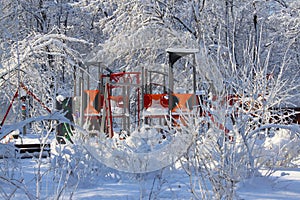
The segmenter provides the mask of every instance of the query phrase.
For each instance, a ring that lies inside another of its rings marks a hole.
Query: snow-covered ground
[[[130,173],[107,167],[93,158],[83,158],[85,154],[81,152],[83,148],[75,149],[69,149],[67,145],[52,145],[51,157],[40,159],[35,158],[29,159],[22,159],[10,158],[0,159],[0,199],[50,199],[105,200],[166,199],[196,199],[191,190],[191,184],[198,184],[195,177],[190,178],[178,163],[160,170],[144,173]],[[285,199],[292,200],[300,199],[300,170],[294,162],[294,168],[276,168],[275,172],[266,176],[270,171],[264,170],[260,170],[262,176],[256,176],[252,178],[240,181],[237,185],[235,199],[242,200],[275,199]],[[267,144],[275,150],[276,145],[281,146],[290,142],[285,137],[284,131],[280,131],[281,134],[277,134],[267,140]]]
[[[250,200],[269,199],[284,199],[295,200],[300,198],[300,169],[280,169],[269,177],[257,177],[249,180],[245,180],[244,182],[239,184],[238,195],[240,199]],[[111,183],[100,182],[98,186],[91,186],[87,188],[80,188],[75,194],[74,199],[125,199],[123,200],[132,199],[140,199],[140,197],[145,197],[145,199],[150,199],[149,195],[153,181],[153,180],[144,180],[140,182],[125,180],[121,182]],[[167,180],[172,183],[172,188],[166,188],[158,195],[158,199],[189,199],[193,197],[184,184],[188,184],[188,179],[184,175],[179,173],[171,180]]]
[[[295,200],[300,198],[300,169],[298,168],[291,169],[285,168],[287,169],[279,169],[269,177],[257,177],[247,180],[246,180],[239,184],[238,193],[241,199],[249,200],[268,199],[272,200],[277,199],[284,199]]]
[[[186,174],[180,170],[166,169],[160,172],[154,172],[146,174],[139,174],[111,173],[109,177],[100,178],[92,183],[87,181],[79,183],[74,191],[76,181],[63,190],[60,199],[93,200],[117,200],[154,199],[194,199],[188,187],[189,180]],[[264,199],[284,199],[295,200],[300,198],[300,169],[289,169],[279,169],[274,173],[268,177],[256,177],[239,183],[237,191],[237,199],[253,200]],[[14,180],[14,186],[11,184],[5,184],[2,179],[1,185],[1,199],[25,199],[29,197],[25,194],[30,194],[33,199],[36,192],[36,181],[37,165],[36,161],[28,159],[18,161],[21,162],[24,180],[19,180],[20,182],[25,183],[27,188],[18,187],[18,181]],[[42,170],[45,174],[42,173],[43,180],[40,186],[41,190],[40,199],[56,199],[57,195],[60,191],[58,185],[62,183],[58,180],[54,180],[53,173],[47,173],[47,168],[49,160],[45,159],[43,161]],[[10,194],[14,194],[9,198]],[[2,195],[6,193],[7,196]]]

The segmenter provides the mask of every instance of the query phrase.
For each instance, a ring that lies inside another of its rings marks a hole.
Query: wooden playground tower
[[[85,69],[81,71],[81,75],[75,80],[75,99],[73,111],[77,117],[76,123],[82,126],[86,125],[86,129],[91,132],[99,133],[106,133],[108,137],[113,137],[115,133],[120,133],[122,130],[129,134],[132,130],[140,128],[144,124],[149,124],[154,122],[162,124],[166,117],[177,119],[184,113],[190,112],[194,105],[199,105],[196,95],[196,73],[195,62],[193,64],[193,92],[184,94],[174,93],[174,67],[174,63],[182,57],[192,54],[195,61],[195,53],[199,50],[191,49],[167,49],[169,61],[168,72],[155,71],[145,68],[138,72],[114,72],[97,62],[88,62]],[[159,85],[163,88],[162,92],[154,94],[152,90],[154,85]],[[153,83],[153,76],[160,76],[163,83]]]

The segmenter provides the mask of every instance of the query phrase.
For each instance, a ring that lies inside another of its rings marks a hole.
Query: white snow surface
[[[152,187],[154,182],[157,181],[157,174],[137,175],[127,175],[127,179],[125,174],[121,180],[111,178],[109,179],[99,179],[94,183],[87,183],[87,182],[79,184],[77,190],[73,191],[72,186],[67,187],[61,199],[69,199],[72,192],[74,192],[71,199],[78,200],[123,200],[154,199],[155,196],[158,199],[193,199],[193,197],[189,191],[187,186],[189,182],[188,176],[181,170],[174,170],[168,169],[163,173],[164,179],[159,192],[154,192]],[[237,199],[252,200],[271,200],[278,199],[295,200],[299,199],[300,193],[300,169],[295,168],[293,169],[278,169],[275,173],[268,177],[256,177],[243,181],[238,184],[237,195],[238,195]],[[22,162],[25,179],[23,181],[27,183],[27,191],[31,194],[35,195],[36,187],[34,175],[37,166],[36,161],[25,159],[19,162]],[[55,191],[53,191],[54,185],[59,184],[53,180],[53,174],[45,174],[43,178],[41,195],[42,199],[53,199]],[[1,182],[1,187],[7,191],[8,193],[16,190],[11,199],[23,200],[25,196],[23,190],[10,186]],[[47,160],[45,160],[42,169],[45,173],[47,170]],[[115,174],[113,172],[111,176],[112,178]]]
[[[0,162],[4,163],[17,162],[20,169],[21,179],[15,174],[16,179],[6,180],[5,177],[0,178],[0,199],[58,199],[64,199],[87,200],[117,200],[160,199],[195,199],[191,192],[189,185],[191,180],[185,171],[181,168],[179,162],[172,166],[164,166],[164,169],[145,173],[139,173],[142,171],[135,171],[138,173],[129,173],[122,169],[119,170],[107,167],[98,162],[94,169],[97,175],[88,177],[88,180],[81,177],[83,174],[69,173],[68,169],[76,162],[76,156],[82,156],[82,154],[72,150],[67,149],[64,145],[56,145],[55,149],[67,153],[66,157],[71,162],[67,165],[57,161],[57,170],[50,170],[50,166],[53,166],[54,159],[52,157],[41,160],[33,159],[2,159]],[[300,193],[300,168],[277,168],[275,172],[268,176],[258,176],[243,180],[237,183],[236,198],[234,199],[245,200],[281,199],[294,200],[299,199]],[[273,141],[269,141],[265,144],[276,146],[285,143],[284,135],[278,134],[278,137],[273,137]],[[111,153],[106,156],[115,156],[119,153],[127,153],[120,150],[110,152],[105,148],[105,153]],[[98,145],[93,148],[88,150],[99,152],[104,149]],[[160,157],[156,160],[152,160],[152,166],[160,166]],[[139,135],[139,132],[132,135],[139,139],[145,137],[145,135]],[[69,176],[68,184],[64,187],[64,178]],[[269,172],[266,170],[260,170],[262,175]],[[6,168],[8,175],[12,170],[10,167]],[[52,146],[51,154],[55,155],[54,147]],[[41,177],[40,181],[37,185],[37,176]],[[151,138],[152,132],[150,131],[147,136]],[[71,161],[70,156],[71,155],[75,161]],[[40,192],[37,192],[37,187],[39,187]],[[95,144],[90,144],[91,148]],[[132,145],[129,141],[128,145]],[[61,158],[57,156],[55,159]],[[35,197],[39,194],[39,198]],[[135,141],[130,141],[135,144]],[[121,164],[120,167],[125,167]]]

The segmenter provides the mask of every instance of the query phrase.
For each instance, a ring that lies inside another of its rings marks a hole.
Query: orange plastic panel
[[[98,114],[99,112],[94,108],[93,103],[97,94],[98,94],[99,90],[85,90],[85,93],[86,91],[88,98],[89,96],[89,102],[85,110],[85,113],[88,114]]]

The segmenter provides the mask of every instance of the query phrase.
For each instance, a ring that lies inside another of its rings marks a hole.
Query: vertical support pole
[[[196,93],[196,56],[194,52],[193,57],[193,91],[195,95]]]
[[[140,97],[141,101],[141,106],[139,110],[139,117],[140,115],[140,109],[143,110],[144,108],[144,102],[145,86],[145,67],[142,67],[142,71],[141,82],[141,90],[140,95],[141,93],[141,99]],[[138,82],[139,80],[139,74],[138,76]]]
[[[173,82],[174,80],[173,75],[174,77],[173,72],[173,65],[171,61],[170,62],[171,58],[170,59],[171,55],[169,55],[169,70],[168,74],[169,80],[169,86],[168,95],[169,111],[171,114],[173,102],[172,103],[173,98],[172,100],[172,94],[174,90],[174,82]]]
[[[140,81],[140,75],[138,72],[137,76],[137,80],[138,90],[137,88],[138,95],[137,93],[138,99],[138,113],[137,111],[138,119],[138,128],[140,128],[140,123],[141,109],[141,104],[140,106],[141,102],[141,99],[143,104],[144,101],[143,96],[143,94],[141,98],[141,94]]]
[[[112,138],[114,134],[113,133],[113,121],[111,109],[111,103],[110,96],[111,96],[110,92],[111,90],[109,86],[109,83],[106,83],[106,85],[108,89],[106,101],[107,101],[106,108],[107,109],[106,114],[106,119],[107,123],[106,123],[107,125],[109,137]]]
[[[148,87],[148,72],[147,68],[144,68],[142,76],[142,92],[143,90],[142,95],[142,108],[144,111],[144,96],[145,94],[149,94]],[[143,118],[143,124],[147,124],[148,123],[148,119],[144,117]]]
[[[122,129],[126,131],[128,131],[127,128],[126,112],[128,106],[127,101],[127,96],[126,94],[127,90],[127,86],[125,86],[126,82],[127,82],[126,80],[125,73],[122,78],[123,80],[124,85],[122,87],[122,94],[123,104],[122,119]]]
[[[163,87],[164,91],[162,92],[166,93],[167,91],[167,89],[166,84],[167,86],[166,81],[166,77],[165,73],[166,75],[166,70],[164,66],[164,70],[163,81]]]
[[[104,77],[102,77],[103,73],[103,68],[100,68],[100,66],[99,66],[100,70],[99,77],[100,82],[99,80],[99,95],[98,102],[100,115],[101,117],[101,108],[103,111],[103,104],[101,103],[104,103],[104,91],[105,93],[104,80],[103,82]]]
[[[148,71],[146,68],[144,74],[145,78],[144,81],[146,81],[142,84],[144,84],[144,94],[148,94],[149,93],[148,86],[148,81],[149,83],[148,78]]]
[[[76,117],[75,123],[78,123],[77,118],[77,114],[79,113],[76,113],[76,104],[74,100],[76,99],[77,93],[77,78],[75,74],[77,72],[74,72],[73,75],[74,79],[73,90],[73,95],[70,96],[74,98],[72,98],[72,103],[74,106],[72,106],[72,113],[76,116],[75,119]]]
[[[152,94],[153,93],[152,88],[152,73],[150,70],[149,75],[149,93]]]
[[[91,67],[87,66],[87,88],[89,91],[90,87],[90,68]]]
[[[102,87],[101,89],[102,83],[102,77],[101,79],[102,72],[100,62],[98,65],[98,86],[99,94],[103,93],[102,92]]]
[[[26,120],[27,114],[27,106],[25,102],[26,100],[23,101],[22,99],[23,103],[21,107],[21,112],[22,120]],[[21,133],[25,136],[27,132],[26,129],[27,128],[25,124],[23,127],[23,132]]]
[[[106,110],[107,105],[108,93],[107,82],[104,89],[103,98],[104,96],[104,98],[102,110],[101,119],[100,132],[105,133],[106,133],[105,128],[106,119],[106,115],[107,109]],[[107,79],[106,77],[103,78]]]
[[[74,83],[73,88],[74,86],[73,90],[73,94],[74,92],[73,97],[76,97],[77,93],[77,86],[76,88],[77,84],[77,80],[75,75],[74,77]]]
[[[129,133],[130,131],[130,116],[131,112],[130,105],[130,89],[131,89],[129,85],[130,81],[129,81],[130,79],[125,78],[126,92],[126,102],[127,112],[125,118],[126,116],[126,121],[127,129],[126,129]],[[129,73],[128,76],[131,76]],[[127,84],[128,82],[128,86]]]
[[[83,72],[82,75],[79,80],[80,96],[81,97],[80,100],[80,126],[82,127],[84,123],[84,99],[85,101],[84,96],[84,87]]]

